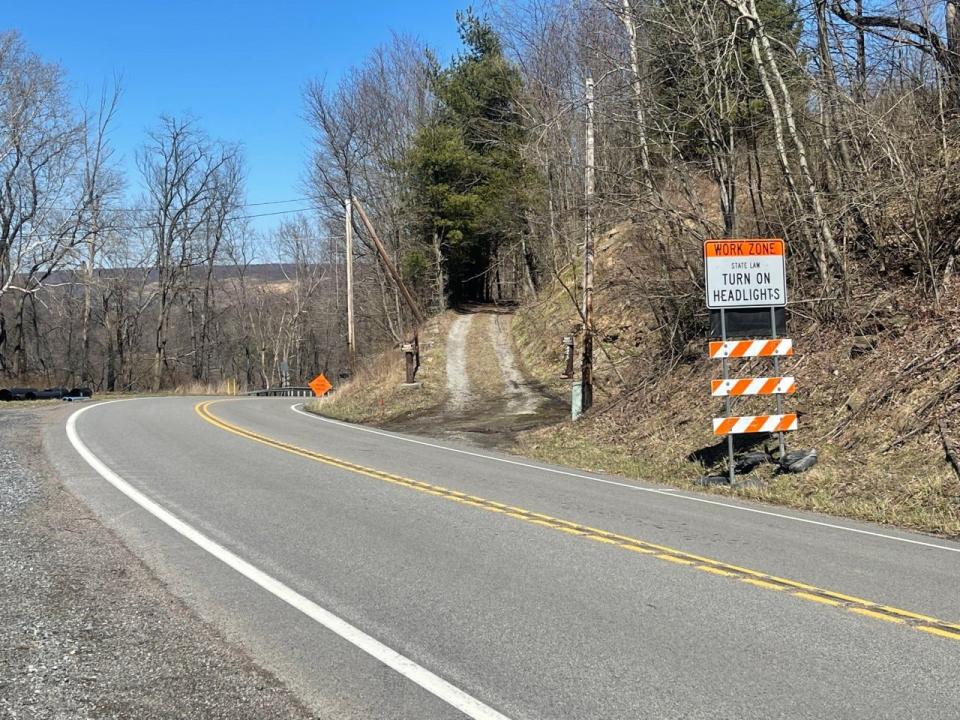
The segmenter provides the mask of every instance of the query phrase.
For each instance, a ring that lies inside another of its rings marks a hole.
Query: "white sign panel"
[[[785,264],[785,242],[779,239],[726,239],[722,240],[709,240],[704,243],[706,306],[711,309],[773,306],[785,306],[787,299]]]

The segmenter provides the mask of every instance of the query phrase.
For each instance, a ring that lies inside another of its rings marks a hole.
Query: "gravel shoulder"
[[[62,417],[55,407],[0,406],[0,628],[0,718],[307,718],[313,715],[290,691],[190,611],[56,478],[44,456],[42,425]]]

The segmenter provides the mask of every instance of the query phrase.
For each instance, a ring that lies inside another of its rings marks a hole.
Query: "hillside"
[[[821,325],[807,315],[799,298],[788,310],[788,329],[797,354],[784,363],[783,373],[797,376],[798,391],[785,405],[800,414],[799,431],[788,435],[788,448],[816,448],[820,463],[811,471],[798,475],[774,475],[774,464],[763,465],[746,477],[745,487],[721,490],[786,505],[960,536],[960,481],[945,456],[944,445],[960,439],[960,423],[955,419],[960,391],[960,371],[955,362],[960,314],[956,287],[943,299],[941,312],[906,305],[891,286],[862,301],[862,316],[845,331]],[[595,300],[598,348],[595,354],[597,399],[594,411],[577,424],[566,423],[526,434],[519,439],[519,451],[547,460],[690,487],[707,473],[722,472],[724,449],[711,432],[711,418],[722,413],[722,401],[710,398],[709,380],[719,376],[719,364],[706,358],[706,330],[674,356],[663,353],[657,322],[643,301],[642,285],[629,270],[647,263],[629,223],[606,235],[599,246]],[[537,379],[559,392],[566,390],[558,378],[562,337],[579,320],[566,290],[559,281],[518,312],[515,330],[517,345],[524,362]],[[772,412],[773,400],[738,399],[734,409],[741,414]],[[739,377],[769,374],[769,360],[759,359],[739,365]],[[570,268],[564,280],[569,288],[573,274]],[[763,444],[773,451],[773,439]]]
[[[724,472],[726,447],[711,432],[711,418],[722,411],[722,402],[709,397],[709,381],[720,369],[706,358],[706,332],[673,356],[662,351],[662,335],[631,270],[647,262],[628,223],[603,236],[598,245],[595,303],[597,328],[595,409],[575,424],[568,419],[570,381],[561,379],[564,335],[577,328],[579,318],[569,295],[576,294],[574,268],[567,268],[553,284],[513,312],[448,312],[432,319],[422,335],[423,360],[418,389],[402,388],[402,365],[396,348],[372,359],[351,383],[312,409],[332,417],[516,451],[546,461],[689,488],[699,487],[702,476]],[[941,313],[902,306],[893,290],[877,293],[861,320],[847,332],[818,324],[803,313],[801,302],[791,307],[787,324],[797,353],[783,365],[783,373],[797,376],[798,391],[786,404],[800,415],[800,431],[788,435],[788,449],[816,448],[819,464],[804,474],[777,474],[771,462],[742,477],[737,488],[713,487],[710,491],[960,537],[960,480],[945,457],[944,446],[960,438],[960,422],[953,421],[960,391],[960,371],[955,364],[960,323],[956,293],[945,299]],[[497,361],[498,338],[491,323],[508,321],[516,356],[507,363],[539,400],[534,409],[518,414],[503,364]],[[772,412],[772,400],[738,399],[737,413]],[[767,373],[767,359],[744,363],[736,373],[742,377]],[[775,441],[769,438],[754,448],[775,451]],[[466,317],[472,321],[461,334],[457,329]],[[449,377],[462,370],[468,379]]]
[[[484,447],[513,448],[520,433],[565,418],[569,411],[563,400],[549,392],[522,367],[512,341],[513,314],[510,309],[491,305],[476,305],[449,311],[431,319],[421,333],[421,365],[415,387],[405,387],[402,357],[398,349],[387,351],[368,361],[354,379],[328,397],[314,402],[308,409],[345,421],[367,423],[390,429],[470,442]]]

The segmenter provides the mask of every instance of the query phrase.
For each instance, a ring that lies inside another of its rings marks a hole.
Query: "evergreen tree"
[[[504,55],[502,45],[493,28],[468,10],[457,15],[460,34],[466,49],[449,68],[435,73],[432,86],[440,106],[433,122],[418,132],[408,158],[414,185],[411,201],[423,243],[440,248],[447,280],[446,292],[451,302],[488,299],[487,274],[501,247],[520,236],[534,178],[520,155],[525,132],[517,103],[523,88],[519,74]],[[422,251],[414,250],[403,262],[408,272],[425,268]]]

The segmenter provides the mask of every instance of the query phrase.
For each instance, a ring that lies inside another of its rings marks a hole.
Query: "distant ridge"
[[[268,283],[275,282],[283,282],[296,275],[296,265],[288,263],[260,263],[248,265],[242,268],[235,265],[214,265],[214,279],[219,280],[239,278],[241,274],[249,280]],[[145,271],[145,268],[99,268],[94,271],[98,279],[112,279],[127,276],[140,278]],[[80,270],[63,270],[52,273],[44,282],[46,284],[67,284],[80,281]],[[196,277],[203,277],[206,272],[206,265],[197,265],[192,268],[192,274]],[[157,282],[159,273],[155,267],[147,270],[147,282]]]

